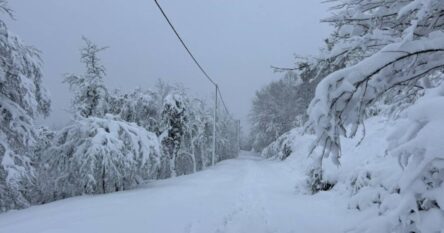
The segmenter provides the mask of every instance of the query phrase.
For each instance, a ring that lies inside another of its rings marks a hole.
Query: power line
[[[218,85],[208,74],[205,70],[200,64],[191,52],[190,50],[173,25],[171,21],[166,14],[161,6],[158,2],[159,1],[155,0],[154,1],[164,17],[175,34],[192,59],[197,66],[208,80],[216,87],[216,95],[219,95],[222,103],[226,112],[230,115],[230,113],[224,101]]]
[[[154,0],[157,6],[175,34],[179,40],[190,56],[194,62],[202,72],[209,81],[213,84],[217,86],[216,82],[214,82],[211,78],[199,63],[189,49],[183,40],[180,36],[170,20],[160,5],[157,0]]]
[[[230,117],[231,117],[231,116],[230,112],[229,112],[227,107],[224,101],[221,93],[219,89],[217,90],[219,90],[218,93],[220,97],[222,103],[226,112],[227,112]]]
[[[230,118],[234,121],[234,120],[229,111],[222,96],[222,94],[217,83],[213,80],[203,68],[194,56],[179,34],[166,14],[160,5],[157,0],[154,0],[154,1],[164,17],[179,40],[190,56],[194,62],[198,67],[204,75],[215,87],[215,92],[216,90],[215,97],[214,115],[213,122],[213,137],[212,160],[212,164],[214,167],[216,155],[216,128],[217,128],[216,124],[217,120],[217,108],[218,96],[219,96],[226,112]],[[238,131],[237,136],[239,148],[240,148],[240,123],[238,124],[237,133]],[[241,121],[236,121],[239,122]]]

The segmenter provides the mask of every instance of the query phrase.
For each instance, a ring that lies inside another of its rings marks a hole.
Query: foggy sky
[[[25,43],[35,46],[43,52],[44,68],[44,83],[52,97],[52,115],[44,122],[51,127],[59,127],[69,121],[71,116],[69,109],[71,94],[62,80],[65,73],[83,73],[83,67],[80,61],[79,49],[82,45],[81,35],[86,36],[98,44],[111,47],[102,53],[103,62],[107,69],[106,85],[110,88],[133,89],[138,87],[151,88],[159,78],[171,83],[182,83],[193,94],[206,98],[212,97],[213,88],[194,65],[162,17],[153,0],[9,0],[9,4],[15,12],[16,21],[9,23],[10,29],[19,35]],[[228,107],[235,117],[242,120],[243,127],[247,127],[247,118],[254,92],[273,80],[278,79],[282,74],[273,74],[270,65],[283,66],[291,66],[294,60],[292,55],[315,55],[329,31],[328,26],[318,21],[327,15],[325,6],[316,0],[158,0],[189,47],[200,62],[219,85],[221,89]]]

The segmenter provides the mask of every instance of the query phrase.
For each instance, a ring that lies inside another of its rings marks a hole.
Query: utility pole
[[[219,86],[215,85],[215,99],[214,108],[213,125],[213,143],[212,160],[212,166],[216,165],[215,164],[216,152],[216,127],[217,115],[218,97],[218,87]]]
[[[186,51],[195,64],[200,70],[207,80],[215,86],[215,100],[214,111],[213,134],[213,143],[212,160],[211,162],[214,167],[216,160],[216,125],[217,119],[218,99],[218,95],[220,95],[220,100],[227,114],[230,115],[230,114],[226,105],[225,104],[222,94],[219,90],[217,83],[211,78],[205,70],[196,59],[175,28],[173,24],[168,17],[158,2],[158,0],[154,0],[155,3],[163,16]],[[240,136],[238,136],[238,141],[240,140]],[[240,127],[239,129],[239,135],[240,133]],[[240,145],[239,141],[238,144]]]
[[[237,146],[238,150],[238,157],[241,149],[241,124],[240,120],[237,120],[237,130],[238,148]]]

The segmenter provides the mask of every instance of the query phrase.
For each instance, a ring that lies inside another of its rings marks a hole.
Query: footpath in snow
[[[196,174],[160,181],[154,181],[136,190],[97,196],[85,196],[68,199],[19,211],[11,211],[0,215],[0,233],[149,233],[293,233],[342,232],[358,221],[353,211],[346,209],[347,201],[332,192],[320,193],[313,196],[298,194],[295,190],[294,185],[302,176],[294,165],[285,162],[264,160],[248,152],[243,152],[238,159],[221,162],[216,166]]]

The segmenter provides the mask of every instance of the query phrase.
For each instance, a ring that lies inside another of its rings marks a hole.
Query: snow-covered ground
[[[361,215],[356,215],[356,211],[347,209],[348,201],[336,192],[322,192],[312,196],[295,193],[295,185],[303,175],[294,163],[264,160],[248,152],[242,152],[240,158],[222,162],[215,167],[195,174],[161,181],[155,181],[135,190],[105,195],[76,197],[40,206],[35,206],[24,210],[12,211],[0,215],[0,232],[7,233],[129,233],[256,233],[342,232],[360,221]]]

